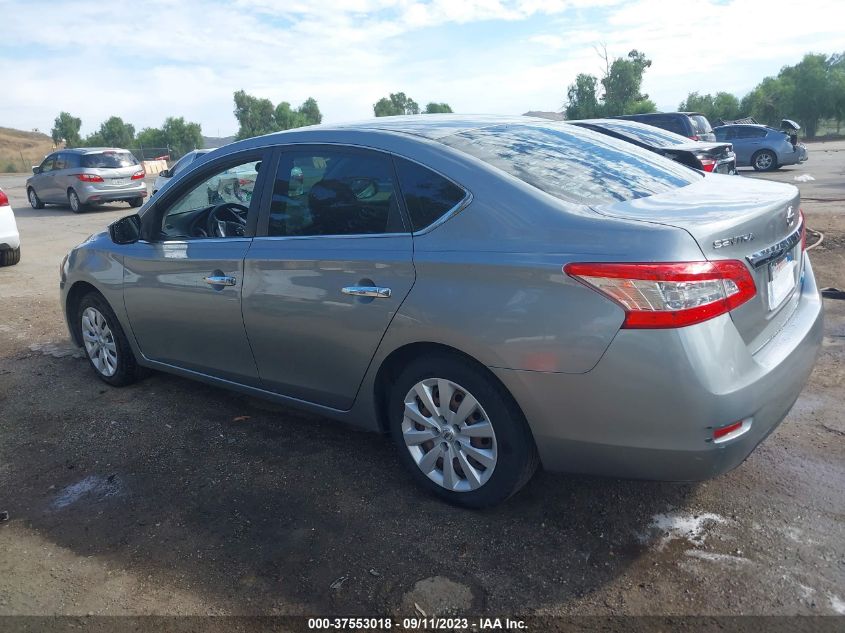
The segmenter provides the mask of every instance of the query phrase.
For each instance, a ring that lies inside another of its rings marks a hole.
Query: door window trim
[[[164,243],[195,241],[183,238],[161,239],[160,228],[164,215],[183,195],[222,169],[254,161],[260,161],[262,165],[258,173],[249,208],[245,235],[222,238],[195,238],[202,241],[241,240],[255,238],[257,224],[260,213],[264,206],[267,190],[266,184],[273,181],[267,177],[268,168],[276,165],[278,152],[272,147],[263,147],[246,149],[221,156],[193,171],[186,180],[169,189],[146,210],[142,216],[142,241],[159,244]],[[275,176],[275,168],[271,171]]]
[[[266,187],[267,193],[266,198],[262,204],[255,237],[264,240],[293,240],[381,238],[413,235],[410,229],[411,225],[400,186],[393,153],[380,149],[363,146],[335,143],[317,142],[319,143],[292,143],[278,146],[272,180],[268,179]],[[379,233],[285,236],[281,235],[269,235],[270,210],[272,202],[272,192],[279,165],[289,153],[307,152],[314,151],[319,152],[321,149],[325,151],[356,153],[360,154],[375,153],[380,154],[388,159],[396,190],[398,195],[397,200],[401,219],[405,230],[401,232]]]

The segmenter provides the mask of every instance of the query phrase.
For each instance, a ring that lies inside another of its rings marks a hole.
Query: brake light
[[[706,172],[712,172],[716,164],[716,160],[711,158],[704,158],[700,157],[699,159],[702,165],[702,169]]]
[[[806,225],[805,216],[802,209],[799,208],[799,217],[801,225],[801,248],[802,252],[806,250]]]
[[[79,181],[86,182],[105,182],[101,176],[93,174],[87,174],[83,173],[76,176]]]
[[[146,177],[145,171],[141,170],[142,171],[137,172],[131,176],[132,181],[133,180],[137,180],[142,179]]]
[[[745,264],[737,260],[711,262],[649,263],[569,263],[562,268],[564,272],[617,303],[626,311],[622,328],[677,328],[699,323],[729,312],[755,296],[757,287]]]
[[[9,200],[7,195],[4,191],[0,190],[0,206],[4,206],[9,205]]]

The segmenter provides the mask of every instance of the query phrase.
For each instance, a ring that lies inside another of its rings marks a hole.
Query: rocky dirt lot
[[[0,176],[16,211],[23,244],[21,264],[0,272],[0,510],[10,514],[0,525],[0,614],[414,614],[419,609],[431,614],[845,614],[845,300],[827,300],[825,345],[808,386],[785,422],[737,470],[704,484],[686,485],[539,474],[524,491],[502,507],[482,512],[454,509],[420,493],[401,469],[388,438],[353,431],[336,423],[158,373],[129,388],[113,389],[97,380],[78,351],[70,345],[57,300],[58,265],[67,249],[130,210],[118,204],[75,215],[65,208],[29,209],[21,176]],[[764,176],[800,185],[809,226],[824,233],[824,243],[810,253],[821,286],[845,289],[845,143],[811,144],[809,163]],[[794,182],[801,174],[812,174],[814,182]]]

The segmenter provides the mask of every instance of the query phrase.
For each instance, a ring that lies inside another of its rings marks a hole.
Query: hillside
[[[51,137],[43,133],[18,130],[10,128],[0,127],[0,172],[29,172],[32,165],[37,164],[53,149],[53,143]]]

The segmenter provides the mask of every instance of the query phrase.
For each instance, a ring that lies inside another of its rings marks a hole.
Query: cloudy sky
[[[310,96],[316,98],[327,122],[372,117],[372,104],[390,92],[403,91],[420,103],[447,101],[457,113],[522,113],[528,110],[559,110],[564,102],[566,88],[578,72],[600,73],[602,64],[593,47],[603,43],[614,57],[637,47],[653,60],[643,87],[661,109],[675,109],[689,91],[730,91],[741,97],[765,75],[774,74],[785,64],[797,62],[804,53],[845,51],[845,3],[841,0],[802,0],[799,4],[775,0],[167,0],[82,2],[75,0],[0,0],[0,126],[49,131],[58,112],[64,109],[83,119],[83,133],[91,132],[108,116],[117,115],[139,128],[159,125],[169,114],[200,122],[206,135],[230,135],[238,129],[232,111],[232,93],[237,90],[297,105]]]

